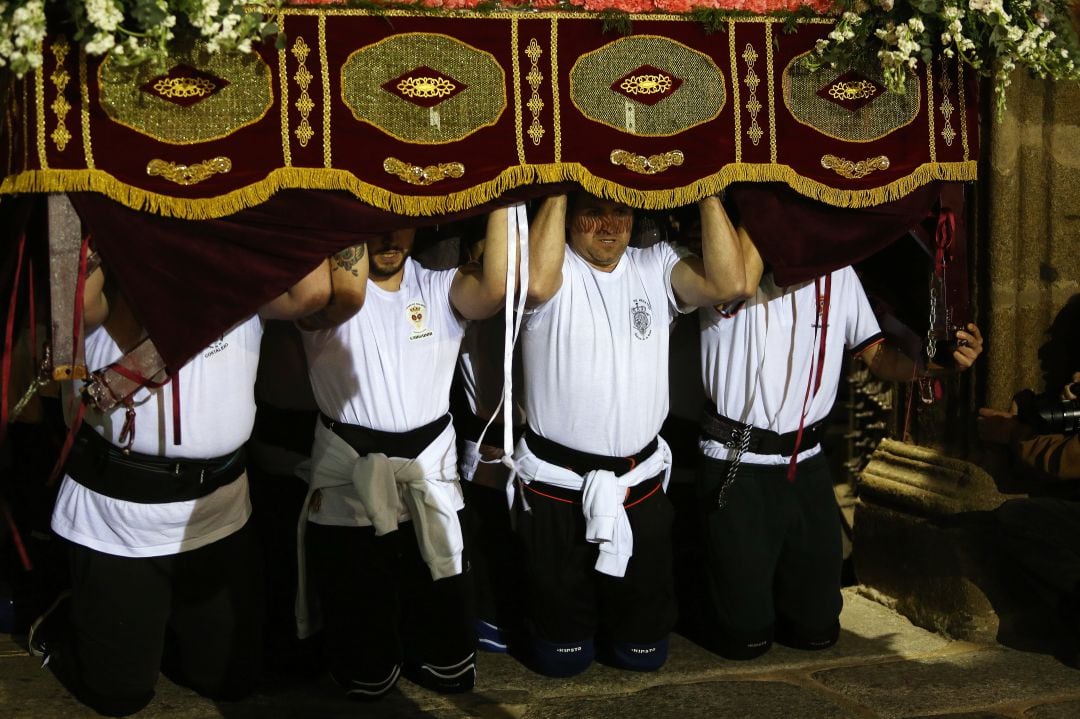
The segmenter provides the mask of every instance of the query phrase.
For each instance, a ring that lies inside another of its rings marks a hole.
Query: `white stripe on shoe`
[[[350,680],[349,685],[346,689],[347,696],[359,696],[378,697],[387,693],[396,683],[400,675],[401,669],[401,665],[395,665],[387,678],[381,681],[375,682],[362,682],[358,680]]]

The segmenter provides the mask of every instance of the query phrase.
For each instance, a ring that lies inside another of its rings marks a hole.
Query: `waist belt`
[[[522,484],[525,490],[533,494],[569,504],[582,504],[583,490],[573,490],[537,481],[526,484]],[[644,500],[662,488],[664,476],[662,473],[630,488],[623,502],[624,508],[628,509]]]
[[[78,435],[66,468],[68,474],[80,484],[100,494],[121,500],[147,504],[155,504],[194,500],[207,495],[238,478],[245,471],[245,455],[242,447],[227,455],[206,460],[164,457],[133,452],[126,453],[101,437],[91,428],[83,426]]]
[[[594,470],[605,470],[619,474],[623,474],[633,469],[638,463],[652,455],[658,449],[658,442],[655,438],[636,454],[628,457],[616,457],[592,454],[567,447],[538,435],[530,427],[525,429],[525,436],[529,449],[541,460],[564,467],[582,475]]]
[[[746,451],[754,454],[791,456],[794,451],[798,431],[793,431],[782,434],[751,426],[749,441]],[[740,433],[746,425],[718,414],[712,407],[706,407],[701,424],[701,433],[705,438],[716,441],[730,448],[735,448],[739,445]],[[800,452],[807,450],[819,444],[825,431],[826,419],[804,427]]]
[[[400,433],[376,430],[358,425],[344,423],[331,419],[324,414],[320,414],[321,421],[362,456],[374,453],[380,453],[390,456],[411,459],[415,458],[438,437],[451,422],[451,415],[447,414],[430,423],[409,431]]]

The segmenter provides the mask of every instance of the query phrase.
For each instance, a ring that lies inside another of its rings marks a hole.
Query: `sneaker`
[[[31,625],[27,640],[29,655],[43,658],[42,667],[48,666],[51,650],[51,645],[55,644],[59,634],[57,630],[67,622],[67,614],[69,606],[70,590],[66,590],[59,594],[53,602]]]
[[[475,624],[478,648],[484,651],[494,653],[507,653],[508,649],[508,642],[505,633],[503,629],[495,625],[480,619],[476,619]]]

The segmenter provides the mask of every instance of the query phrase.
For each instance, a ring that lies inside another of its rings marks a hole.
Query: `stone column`
[[[1000,490],[1009,468],[1002,452],[981,447],[972,434],[971,412],[980,404],[1006,408],[1019,388],[1043,389],[1038,350],[1057,311],[1080,289],[1080,91],[1075,84],[1036,81],[1017,71],[1009,90],[1006,114],[984,118],[983,161],[972,214],[972,254],[976,318],[986,337],[985,354],[969,377],[959,384],[974,392],[950,392],[941,407],[920,413],[915,444],[884,440],[862,474],[855,518],[854,554],[856,575],[865,590],[892,605],[919,625],[959,638],[988,641],[1001,640],[1005,625],[1020,613],[1015,596],[1003,585],[995,567],[991,526],[985,513],[1010,498]]]

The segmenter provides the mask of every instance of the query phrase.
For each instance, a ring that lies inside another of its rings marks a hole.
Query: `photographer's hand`
[[[1011,444],[1028,438],[1034,434],[1033,429],[1019,420],[1016,414],[1015,404],[1012,413],[987,407],[980,408],[977,423],[977,430],[979,438],[984,441],[1002,444]]]
[[[1062,390],[1061,398],[1067,401],[1076,400],[1080,394],[1080,371],[1073,374],[1071,383],[1066,385]]]
[[[973,323],[968,323],[964,329],[956,332],[957,348],[953,353],[956,369],[964,370],[972,366],[983,350],[983,339],[979,328]]]

